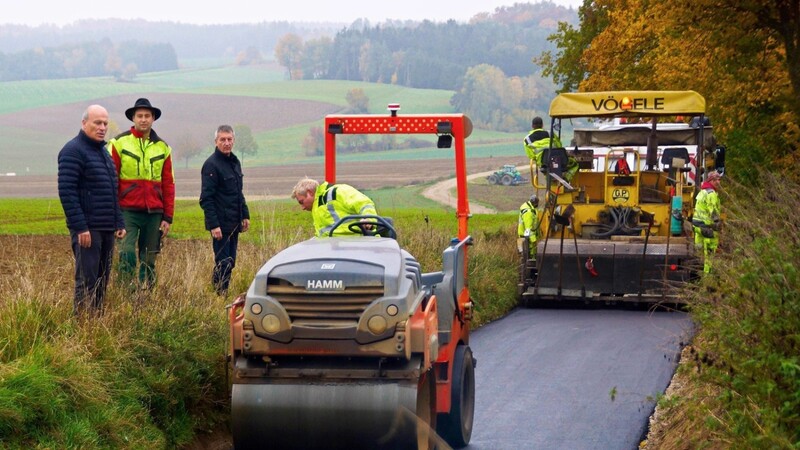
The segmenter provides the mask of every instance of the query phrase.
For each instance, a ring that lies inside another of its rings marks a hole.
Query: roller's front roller
[[[428,448],[430,427],[435,427],[435,413],[432,413],[432,384],[425,380],[419,390],[416,382],[361,382],[305,383],[301,382],[264,384],[234,384],[232,390],[232,431],[235,449],[343,449],[374,449],[378,448],[399,449]]]

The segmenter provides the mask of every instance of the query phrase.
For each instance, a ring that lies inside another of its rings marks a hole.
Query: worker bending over
[[[299,181],[293,189],[292,196],[300,205],[303,210],[311,211],[315,230],[315,236],[323,237],[328,235],[333,225],[343,217],[350,215],[378,215],[373,201],[355,188],[346,184],[330,184],[326,182],[320,183],[314,179],[304,178]],[[349,229],[347,223],[335,228],[333,235],[338,236],[359,234]],[[368,223],[364,223],[363,227],[369,229],[373,227]]]

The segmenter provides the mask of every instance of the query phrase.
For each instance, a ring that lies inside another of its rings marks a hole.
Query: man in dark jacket
[[[87,107],[82,117],[82,128],[77,136],[64,145],[58,156],[58,190],[70,235],[76,263],[75,272],[74,310],[77,316],[87,310],[96,313],[101,312],[112,261],[114,246],[114,237],[121,239],[126,233],[117,195],[118,184],[115,165],[105,147],[105,137],[109,122],[107,110],[98,104]]]
[[[243,175],[240,161],[232,152],[235,139],[233,127],[227,125],[220,125],[215,134],[215,151],[205,162],[201,171],[201,186],[200,205],[204,212],[206,229],[211,232],[215,264],[212,281],[218,295],[225,295],[228,289],[232,271],[235,265],[239,233],[248,231],[250,224],[249,211],[243,193]]]

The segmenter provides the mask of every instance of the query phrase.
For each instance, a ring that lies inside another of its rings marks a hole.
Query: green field
[[[139,75],[133,82],[119,83],[108,77],[85,79],[44,80],[0,83],[0,131],[4,138],[0,143],[0,173],[13,172],[19,175],[47,175],[56,173],[56,153],[78,131],[81,109],[87,104],[121,97],[130,98],[155,94],[208,95],[220,96],[218,103],[236,102],[239,97],[308,101],[347,108],[346,93],[352,89],[363,89],[369,100],[369,113],[385,115],[388,102],[401,103],[400,114],[455,113],[450,103],[453,91],[416,89],[393,85],[344,81],[285,81],[283,70],[275,65],[249,67],[195,68]],[[258,154],[246,157],[250,166],[311,162],[319,163],[322,158],[306,156],[301,145],[311,127],[322,127],[322,113],[316,121],[301,120],[278,128],[270,127],[265,131],[255,130],[253,136],[259,147]],[[475,129],[468,140],[468,157],[519,156],[521,138],[518,134]],[[342,156],[343,160],[377,160],[426,159],[440,155],[427,148],[382,152],[369,152]],[[194,129],[198,111],[178,112],[178,105],[173,105],[168,116],[174,129]],[[180,157],[180,132],[173,131],[166,139],[175,147],[177,166],[182,167],[185,163]],[[117,131],[129,126],[125,118],[110,117]],[[251,124],[268,124],[272,117],[252,117]],[[189,160],[189,167],[199,167],[203,158],[195,157]],[[291,111],[285,111],[283,119],[294,117]]]

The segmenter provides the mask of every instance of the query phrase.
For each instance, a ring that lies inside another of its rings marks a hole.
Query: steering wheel
[[[345,223],[349,231],[355,234],[362,234],[366,236],[371,236],[378,235],[384,237],[388,237],[396,240],[397,236],[396,231],[391,224],[390,219],[375,215],[348,215],[338,220],[330,229],[328,236],[333,236],[334,231],[340,226]],[[371,229],[367,229],[365,225],[371,225]]]

